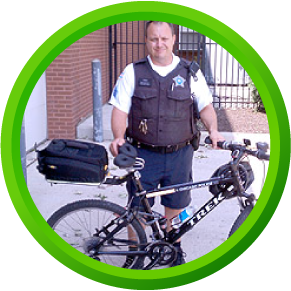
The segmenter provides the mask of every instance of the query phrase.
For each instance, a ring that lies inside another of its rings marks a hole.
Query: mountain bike
[[[231,151],[231,158],[230,162],[219,167],[210,178],[202,181],[178,184],[145,191],[140,180],[141,176],[140,172],[144,167],[145,161],[137,156],[136,149],[127,143],[120,148],[119,154],[114,160],[114,164],[122,169],[126,169],[126,174],[122,176],[107,176],[103,184],[114,185],[120,185],[132,179],[137,189],[136,196],[140,197],[140,207],[132,207],[130,199],[125,207],[106,201],[95,199],[87,199],[74,202],[60,208],[47,221],[54,231],[70,245],[95,260],[119,267],[148,270],[158,266],[166,266],[175,260],[177,252],[173,244],[186,233],[192,229],[204,218],[224,201],[228,199],[238,198],[240,206],[240,213],[230,229],[229,237],[237,230],[250,214],[256,202],[256,195],[245,192],[254,180],[252,168],[247,160],[247,156],[253,156],[261,160],[269,160],[268,143],[257,143],[256,148],[252,150],[250,141],[245,139],[243,143],[227,142],[218,142],[218,148]],[[185,221],[173,226],[169,232],[166,226],[167,220],[163,215],[151,209],[147,198],[171,194],[187,190],[198,190],[203,187],[208,187],[213,196],[208,202],[203,205]],[[146,234],[144,226],[149,226],[151,233],[150,238]],[[129,256],[133,259],[130,265],[124,264]],[[205,144],[211,144],[209,137],[205,139]]]

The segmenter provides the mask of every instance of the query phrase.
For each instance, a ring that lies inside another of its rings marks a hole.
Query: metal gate
[[[215,108],[253,108],[254,106],[249,86],[250,78],[242,66],[237,62],[235,58],[218,44],[204,35],[182,26],[174,25],[176,37],[176,42],[174,46],[174,53],[180,57],[185,58],[190,61],[194,60],[198,62],[213,95],[213,103]],[[145,21],[136,21],[134,22],[127,22],[114,25],[109,27],[109,65],[111,69],[109,79],[111,92],[118,77],[125,67],[128,64],[146,56],[147,54],[145,44]]]

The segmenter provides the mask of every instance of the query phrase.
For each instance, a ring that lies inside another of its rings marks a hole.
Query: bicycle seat
[[[128,143],[126,143],[122,145],[119,149],[119,154],[124,154],[124,155],[135,159],[137,156],[137,152],[135,148],[130,144]]]
[[[115,165],[122,169],[132,167],[135,163],[135,158],[131,157],[121,153],[117,156],[116,157],[113,162]]]
[[[119,153],[114,160],[113,163],[120,168],[127,168],[131,167],[135,164],[137,156],[137,152],[135,148],[131,145],[128,143],[124,143],[119,149]]]

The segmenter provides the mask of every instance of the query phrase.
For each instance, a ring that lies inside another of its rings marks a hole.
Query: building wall
[[[46,70],[47,100],[48,139],[57,138],[76,138],[76,128],[79,122],[93,114],[92,70],[92,61],[97,58],[101,61],[102,77],[102,88],[103,104],[108,101],[111,93],[110,82],[110,73],[112,77],[113,85],[121,72],[126,65],[145,56],[144,37],[144,21],[138,22],[139,21],[131,22],[114,25],[112,32],[112,52],[111,50],[112,63],[110,69],[109,46],[109,28],[106,27],[85,36],[74,43],[60,54],[50,65]]]
[[[76,125],[83,119],[92,114],[93,99],[92,94],[92,60],[97,58],[101,61],[102,71],[102,89],[103,103],[109,98],[109,89],[108,76],[109,72],[108,63],[108,28],[104,28],[87,35],[74,43],[60,54],[50,65],[46,71],[47,92],[48,138],[75,138]]]
[[[47,119],[46,96],[46,78],[44,73],[40,78],[37,83],[32,92],[27,104],[24,117],[25,125],[25,129],[26,151],[31,150],[34,146],[35,143],[40,143],[47,139]]]

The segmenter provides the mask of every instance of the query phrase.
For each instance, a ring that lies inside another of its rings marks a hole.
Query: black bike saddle
[[[127,143],[124,143],[119,149],[119,153],[115,158],[113,162],[115,165],[122,169],[123,168],[127,168],[132,167],[135,163],[137,155],[137,152],[135,148],[131,145]]]
[[[128,143],[126,143],[122,145],[119,149],[119,154],[123,154],[127,156],[135,159],[137,156],[137,152],[135,148],[130,144]]]

